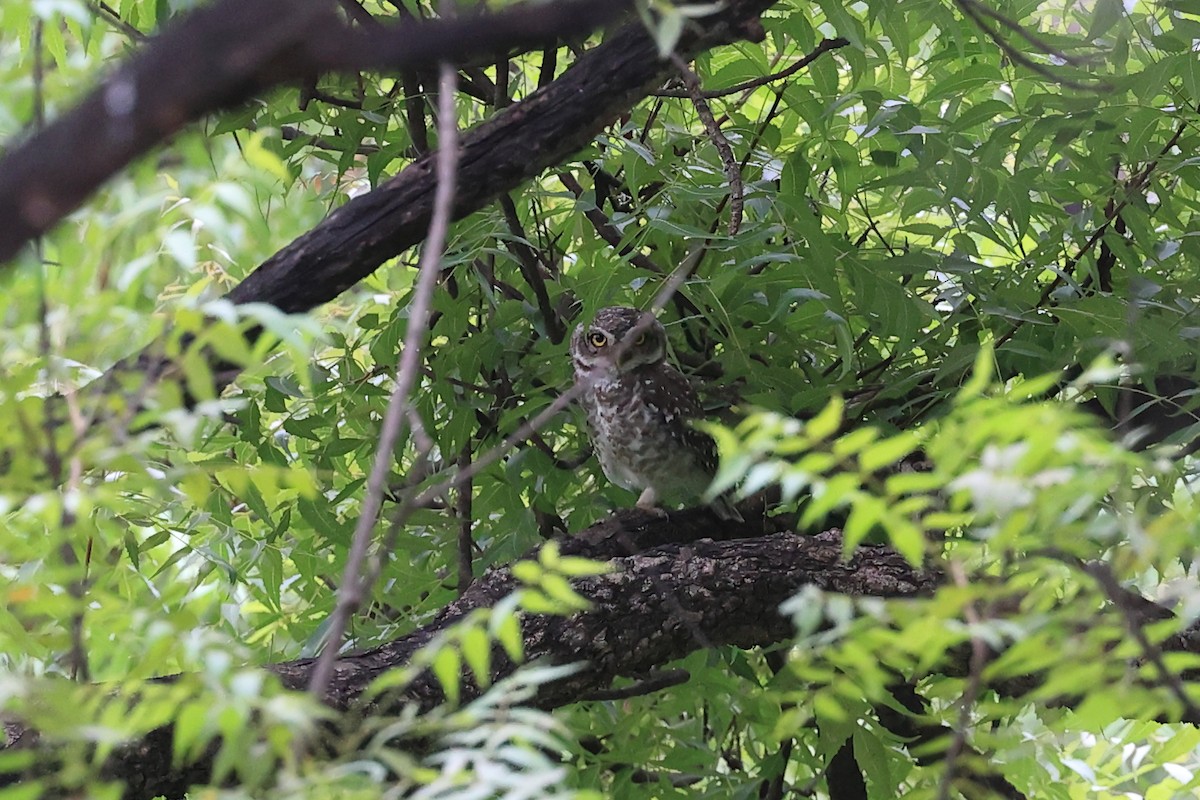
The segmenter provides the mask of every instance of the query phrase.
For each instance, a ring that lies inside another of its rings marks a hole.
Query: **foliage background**
[[[317,653],[335,597],[398,357],[419,253],[405,253],[309,318],[231,305],[217,298],[347,199],[402,169],[435,129],[410,126],[405,97],[427,115],[432,101],[395,75],[323,76],[313,91],[287,87],[194,126],[114,180],[4,275],[0,524],[0,699],[45,732],[102,748],[173,718],[181,754],[223,732],[226,758],[250,791],[316,795],[384,791],[383,764],[419,796],[500,796],[511,773],[553,792],[593,791],[608,796],[753,796],[774,782],[834,797],[829,760],[850,740],[870,797],[984,795],[977,776],[995,771],[1027,797],[1183,796],[1197,785],[1200,737],[1191,723],[1193,656],[1158,649],[1196,616],[1194,461],[1162,446],[1191,442],[1199,429],[1192,413],[1163,424],[1152,402],[1169,393],[1194,406],[1199,285],[1196,232],[1200,18],[1182,2],[783,1],[763,16],[766,39],[712,50],[693,65],[707,90],[777,72],[835,35],[849,41],[792,77],[710,100],[744,180],[745,218],[729,235],[730,186],[720,154],[688,99],[663,95],[640,103],[575,158],[453,226],[415,409],[433,443],[430,481],[485,452],[570,385],[563,333],[605,304],[645,305],[697,240],[706,254],[664,316],[679,363],[701,383],[714,412],[732,402],[751,417],[722,433],[726,479],[780,485],[808,528],[843,523],[849,539],[873,537],[944,564],[948,585],[929,601],[854,600],[808,592],[792,603],[798,638],[775,652],[700,650],[683,662],[691,681],[642,698],[577,704],[548,715],[505,711],[501,698],[423,721],[442,744],[417,765],[383,735],[333,761],[292,761],[291,737],[310,726],[315,708],[244,667]],[[475,540],[474,569],[509,563],[556,531],[578,531],[633,498],[604,482],[594,462],[559,468],[587,446],[572,414],[476,477],[466,495],[415,513],[388,555],[370,608],[354,621],[350,647],[384,641],[428,621],[456,595],[463,526]],[[0,136],[10,142],[66,109],[148,33],[194,4],[144,0],[98,3],[8,2],[0,9]],[[911,680],[947,733],[932,755],[913,753],[877,720],[896,676]],[[1081,563],[1101,562],[1116,580],[1176,609],[1178,618],[1143,629]],[[181,364],[177,381],[101,377],[117,361],[158,340]],[[572,62],[570,48],[509,61],[508,88],[517,101]],[[495,66],[468,71],[457,102],[461,129],[493,116]],[[135,704],[110,696],[110,687],[181,671],[190,677]],[[204,346],[245,367],[234,386],[214,398]],[[396,447],[393,485],[400,487],[420,454],[416,437]],[[991,645],[964,675],[944,670],[956,648]],[[888,467],[920,445],[930,472],[893,474]],[[47,783],[86,784],[82,762]],[[1005,682],[1037,675],[1036,691],[1006,693]],[[251,346],[238,333],[255,323],[271,334]],[[372,15],[395,17],[395,4],[364,2]],[[618,248],[597,233],[597,218],[619,233]],[[103,691],[61,679],[82,672]]]

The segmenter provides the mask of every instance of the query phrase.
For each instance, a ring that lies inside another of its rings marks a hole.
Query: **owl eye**
[[[644,332],[638,336],[634,342],[634,346],[640,346],[644,344],[647,340],[647,336]]]
[[[591,345],[598,348],[606,346],[607,342],[607,337],[605,334],[598,332],[594,332],[588,335],[588,340]]]

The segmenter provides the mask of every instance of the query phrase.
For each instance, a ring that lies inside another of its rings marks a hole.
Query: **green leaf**
[[[461,649],[463,657],[475,678],[477,685],[486,689],[491,683],[491,643],[486,632],[481,628],[472,626],[465,629],[461,635]]]
[[[844,552],[848,555],[864,540],[871,531],[883,518],[885,514],[885,508],[882,500],[862,493],[843,497],[843,502],[850,503],[850,512],[844,530],[843,546]]]
[[[1088,39],[1093,40],[1102,36],[1110,30],[1124,15],[1123,0],[1096,0],[1090,25],[1088,29]]]
[[[212,734],[207,731],[209,706],[205,703],[197,701],[185,704],[175,717],[173,729],[173,757],[178,763],[193,758],[207,743]]]
[[[583,577],[607,574],[613,571],[614,567],[606,562],[572,556],[559,557],[555,565],[556,570],[566,577]]]
[[[495,606],[492,612],[489,622],[489,632],[492,638],[500,643],[509,658],[516,662],[524,661],[523,641],[517,611],[518,604],[522,602],[522,594],[511,594]]]
[[[806,423],[805,430],[806,435],[813,441],[823,441],[834,435],[842,424],[844,409],[844,401],[840,396],[834,395],[820,412]]]
[[[34,780],[23,781],[15,785],[0,788],[0,800],[34,800],[44,796],[46,786],[44,781],[34,779]]]
[[[546,574],[540,585],[540,589],[550,598],[560,604],[566,614],[572,611],[587,611],[591,606],[590,601],[578,594],[571,586],[568,580],[560,574]]]
[[[852,733],[853,749],[855,760],[860,766],[863,772],[881,785],[893,785],[894,781],[890,767],[887,749],[879,737],[858,725]]]
[[[511,570],[513,576],[523,583],[533,585],[537,585],[543,578],[545,571],[541,565],[533,561],[526,560],[518,562],[512,565]]]
[[[914,568],[920,568],[924,561],[927,544],[923,529],[899,514],[884,512],[882,516],[883,525],[890,543]]]
[[[988,339],[982,342],[975,356],[974,365],[969,378],[960,391],[960,396],[963,400],[980,396],[991,382],[994,370],[993,369],[995,359],[992,340]]]
[[[858,455],[860,467],[865,472],[875,472],[886,466],[890,466],[916,450],[920,443],[920,434],[914,431],[908,431],[872,444],[861,450]]]
[[[432,659],[431,668],[450,704],[457,705],[461,690],[461,680],[462,660],[458,651],[454,647],[442,644]]]

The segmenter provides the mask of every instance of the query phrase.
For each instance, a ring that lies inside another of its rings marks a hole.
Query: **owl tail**
[[[726,495],[721,495],[707,505],[717,517],[723,520],[741,522],[745,521],[739,510]]]

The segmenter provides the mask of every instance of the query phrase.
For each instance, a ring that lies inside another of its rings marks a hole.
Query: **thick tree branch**
[[[792,635],[792,623],[777,612],[779,604],[807,585],[849,595],[900,598],[930,596],[942,580],[938,573],[913,569],[902,557],[884,546],[861,546],[847,562],[838,530],[812,536],[764,531],[750,524],[730,525],[701,508],[674,513],[666,520],[636,512],[623,512],[558,543],[563,553],[610,561],[614,572],[574,581],[575,589],[594,604],[590,612],[564,617],[527,614],[521,620],[524,651],[528,659],[554,664],[583,663],[581,671],[541,688],[534,702],[544,708],[558,707],[607,690],[617,676],[643,675],[703,647],[722,645],[749,647],[776,643]],[[379,676],[410,663],[416,652],[471,611],[491,607],[520,586],[506,567],[487,571],[428,625],[398,639],[338,661],[323,700],[338,712],[379,713],[410,703],[425,711],[445,701],[440,685],[432,675],[423,674],[397,694],[364,704],[364,690]],[[118,749],[105,766],[105,776],[128,783],[128,798],[179,797],[190,785],[211,780],[211,757],[184,766],[172,761],[172,732],[167,727]],[[268,666],[287,687],[302,691],[309,683],[315,661],[306,659]],[[36,733],[12,721],[4,722],[7,748],[54,748]],[[1164,643],[1163,650],[1199,651],[1200,639],[1189,631]],[[517,666],[497,647],[493,654],[494,679],[506,678]],[[42,769],[53,765],[53,749],[45,749],[33,761]],[[479,693],[465,674],[461,696],[467,701]],[[1168,612],[1152,607],[1149,616],[1156,619]],[[0,785],[21,777],[9,775]],[[1000,690],[1022,691],[1015,685]]]
[[[548,86],[500,112],[462,137],[454,218],[464,217],[586,146],[599,131],[642,98],[671,70],[671,64],[658,58],[657,46],[640,22],[629,25],[586,54]],[[431,216],[436,183],[433,170],[436,154],[429,153],[377,188],[351,200],[315,227],[269,258],[227,295],[235,303],[265,302],[291,314],[306,311],[336,297],[384,263],[422,241]],[[732,0],[719,12],[688,28],[676,48],[686,56],[741,38],[760,38],[763,34],[757,15],[775,0]],[[152,348],[113,367],[116,372],[131,369],[158,378],[170,372],[170,364]],[[216,364],[214,370],[217,392],[233,381],[241,370],[232,364]]]
[[[0,264],[12,258],[24,244],[52,227],[136,157],[204,115],[236,105],[276,85],[308,79],[325,72],[385,69],[395,71],[429,68],[440,61],[459,63],[558,43],[561,38],[585,34],[625,14],[633,4],[627,1],[565,0],[516,6],[493,13],[469,15],[453,20],[407,21],[398,25],[355,27],[343,22],[331,0],[220,0],[191,14],[153,39],[76,107],[22,143],[9,148],[0,167]]]
[[[614,573],[574,581],[575,589],[594,603],[593,611],[569,617],[528,616],[522,621],[526,657],[558,663],[586,662],[585,670],[541,689],[536,702],[543,707],[556,707],[608,686],[616,676],[642,673],[708,645],[754,646],[778,642],[792,633],[792,623],[777,613],[777,606],[806,584],[846,594],[894,597],[928,594],[937,585],[934,576],[916,571],[894,552],[878,546],[859,550],[849,562],[843,561],[841,537],[836,533],[812,537],[786,533],[733,541],[713,541],[699,536],[750,532],[749,527],[722,532],[717,521],[701,509],[681,524],[634,515],[638,529],[618,520],[605,522],[583,533],[594,540],[579,549],[591,557],[632,545],[638,553],[610,558]],[[461,598],[448,606],[429,626],[409,636],[339,661],[326,701],[341,711],[354,706],[369,681],[403,663],[439,632],[474,609],[490,607],[519,586],[506,568],[487,572]],[[432,675],[422,676],[406,689],[403,699],[427,709],[443,701],[440,685]],[[303,687],[311,666],[308,660],[273,666],[287,686]],[[516,666],[497,654],[498,679]],[[679,540],[670,544],[653,544],[662,537]]]
[[[575,581],[575,589],[594,603],[592,611],[567,617],[527,615],[521,620],[526,658],[561,664],[583,662],[586,666],[574,675],[543,687],[535,700],[542,707],[557,707],[608,687],[616,676],[642,674],[700,648],[704,644],[763,645],[782,640],[792,633],[792,623],[777,612],[779,604],[807,584],[846,594],[903,597],[932,593],[937,578],[912,569],[900,556],[883,547],[864,546],[848,561],[843,560],[841,537],[835,532],[811,537],[785,533],[763,536],[751,526],[728,527],[704,509],[693,509],[664,520],[637,512],[622,513],[559,543],[563,552],[610,560],[615,572]],[[364,690],[377,676],[408,663],[416,651],[472,610],[490,607],[519,587],[508,569],[491,569],[427,626],[397,640],[338,661],[324,699],[332,708],[345,711],[359,706]],[[120,749],[106,765],[105,774],[128,783],[127,798],[178,797],[192,784],[208,781],[212,763],[172,764],[171,731],[163,729]],[[428,709],[444,701],[439,683],[429,674],[420,677],[388,704],[406,702]],[[270,666],[286,686],[302,691],[308,685],[315,661],[306,659]],[[13,746],[39,746],[37,735],[11,723],[6,732]],[[517,668],[498,651],[493,661],[497,680]],[[463,689],[466,700],[476,692],[468,680]]]
[[[500,112],[462,138],[459,171],[461,190],[456,194],[455,218],[466,216],[584,147],[601,129],[643,97],[671,70],[671,64],[658,58],[657,45],[641,24],[634,22],[609,38],[605,43],[584,54],[561,76],[545,88]],[[429,223],[434,187],[432,153],[369,193],[357,196],[313,229],[271,257],[228,294],[236,303],[265,302],[290,313],[306,311],[328,301],[378,268],[383,262],[420,242]],[[689,54],[740,38],[762,35],[756,18],[773,0],[733,0],[682,37],[677,51]]]

